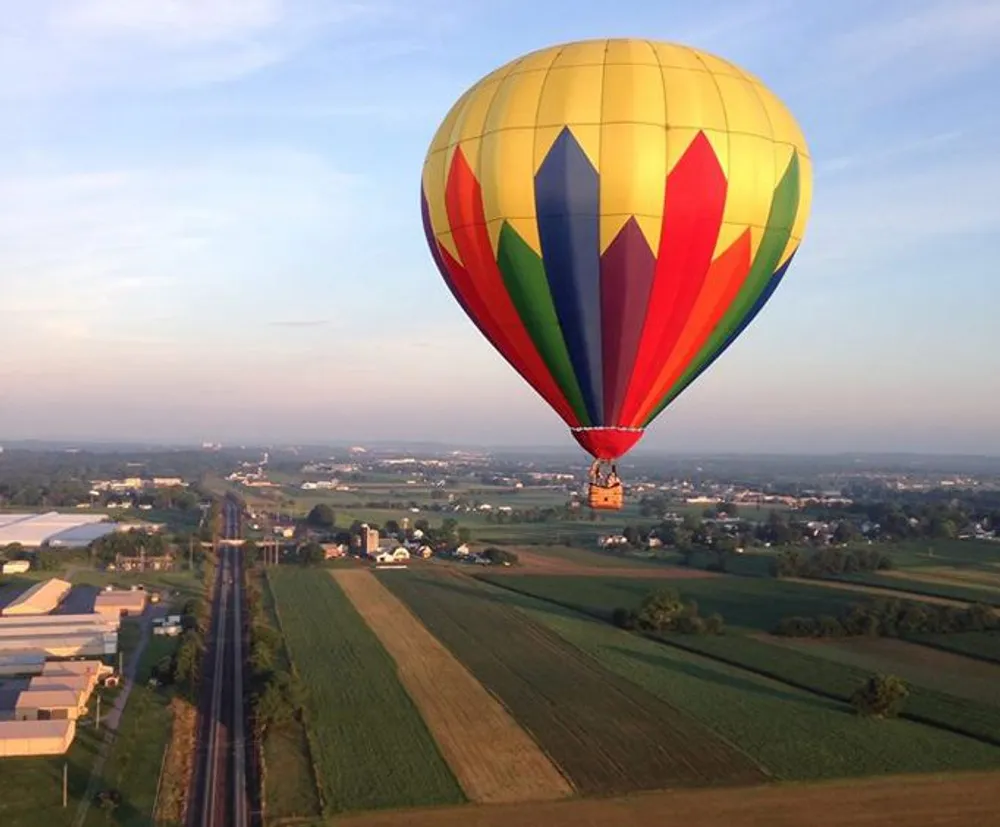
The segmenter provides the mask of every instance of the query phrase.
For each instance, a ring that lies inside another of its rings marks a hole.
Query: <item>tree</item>
[[[401,529],[397,520],[393,519],[390,519],[385,522],[384,526],[385,534],[388,536],[396,535],[397,536],[401,533]]]
[[[242,545],[243,559],[246,565],[251,567],[255,565],[259,558],[259,548],[254,541],[247,539]]]
[[[648,594],[640,606],[636,616],[637,624],[642,628],[657,631],[665,631],[673,628],[678,618],[684,610],[684,606],[677,592],[672,589],[662,589]]]
[[[463,544],[467,543],[471,541],[472,534],[470,529],[466,527],[459,528],[457,533],[459,542]]]
[[[306,518],[307,524],[313,527],[321,529],[329,529],[334,527],[336,523],[335,513],[329,505],[324,503],[320,503],[313,507],[308,514]]]
[[[833,541],[838,544],[846,544],[857,538],[857,531],[853,523],[847,520],[841,520],[837,525],[833,533]]]
[[[325,552],[321,545],[315,542],[309,542],[300,547],[298,552],[299,560],[302,565],[313,566],[323,563],[325,559]]]
[[[893,717],[897,715],[909,693],[906,683],[901,679],[893,675],[886,675],[876,674],[871,677],[852,694],[850,701],[859,715],[881,719]]]
[[[442,537],[450,540],[454,538],[458,528],[458,524],[456,519],[449,517],[443,519],[440,529],[440,533]]]

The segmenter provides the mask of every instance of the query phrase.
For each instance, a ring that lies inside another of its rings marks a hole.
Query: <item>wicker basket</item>
[[[623,485],[618,483],[608,486],[589,484],[588,503],[590,508],[600,510],[619,510],[623,507],[624,495]]]

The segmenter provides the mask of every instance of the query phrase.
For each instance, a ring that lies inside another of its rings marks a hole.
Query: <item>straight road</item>
[[[244,691],[244,660],[245,644],[243,578],[241,550],[221,545],[214,587],[212,620],[206,649],[199,709],[198,754],[188,818],[188,827],[255,827],[259,820],[259,811],[251,804],[258,799],[247,771],[248,760],[253,754],[251,739],[247,737],[248,720]],[[241,515],[238,504],[227,499],[223,506],[223,537],[236,540],[240,535]]]

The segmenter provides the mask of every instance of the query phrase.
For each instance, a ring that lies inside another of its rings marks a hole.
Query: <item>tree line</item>
[[[795,616],[782,619],[772,633],[788,637],[834,638],[839,637],[905,637],[923,634],[946,634],[1000,629],[1000,619],[993,607],[982,604],[973,604],[963,607],[891,599],[852,604],[839,615]]]

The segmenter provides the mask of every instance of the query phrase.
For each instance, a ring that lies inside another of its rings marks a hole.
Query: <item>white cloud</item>
[[[98,39],[121,37],[147,39],[156,42],[208,42],[246,36],[275,25],[281,20],[284,4],[279,0],[156,0],[149,2],[130,0],[84,0],[80,2],[58,4],[53,10],[50,19],[55,30],[72,37],[91,37]]]
[[[0,269],[4,274],[3,324],[0,336],[8,348],[25,337],[41,339],[38,348],[19,352],[26,361],[59,359],[65,340],[105,339],[111,334],[147,340],[153,322],[165,325],[165,335],[183,339],[183,330],[210,316],[213,301],[230,302],[246,293],[259,296],[257,303],[265,305],[282,296],[294,279],[274,269],[280,253],[308,241],[324,256],[325,245],[343,244],[357,229],[352,217],[366,196],[360,180],[331,168],[326,161],[302,153],[273,151],[231,154],[194,164],[157,168],[65,173],[45,169],[0,177]]]
[[[876,106],[886,101],[920,93],[926,94],[928,88],[997,62],[1000,57],[1000,2],[996,0],[935,0],[921,3],[911,2],[902,7],[903,13],[878,17],[833,37],[826,48],[820,45],[820,70],[828,82],[854,88],[853,104],[863,106]]]
[[[425,32],[447,26],[452,14],[443,0],[425,0],[417,4],[403,0],[30,0],[0,18],[0,98],[21,100],[96,88],[133,88],[193,86],[229,81],[289,59],[320,39],[353,49],[377,49],[386,44],[398,44],[402,35],[412,44],[415,23]]]

